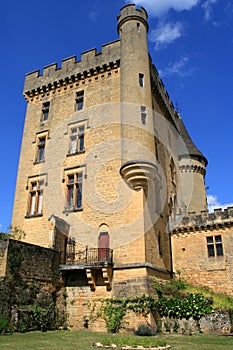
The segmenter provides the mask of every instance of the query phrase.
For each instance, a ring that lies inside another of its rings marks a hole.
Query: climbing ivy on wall
[[[124,323],[124,317],[127,311],[131,311],[146,318],[150,313],[156,310],[157,306],[157,302],[155,298],[151,296],[146,296],[145,295],[132,298],[118,298],[102,299],[98,302],[87,302],[90,311],[89,318],[90,321],[94,321],[99,318],[102,317],[105,321],[107,331],[111,333],[117,333],[123,327]]]
[[[145,295],[133,298],[120,298],[102,299],[97,302],[96,301],[87,303],[90,313],[88,317],[89,321],[94,321],[100,317],[104,319],[105,321],[107,332],[116,333],[124,326],[124,318],[127,312],[132,310],[135,314],[143,316],[146,319],[149,314],[153,314],[156,310],[161,317],[172,317],[176,319],[180,319],[184,318],[188,319],[192,316],[195,320],[199,320],[204,315],[212,312],[212,308],[207,299],[205,299],[204,295],[200,293],[196,294],[188,294],[185,296],[174,298],[175,297],[166,298],[163,294],[163,288],[155,281],[155,286],[157,291],[158,297],[154,296],[147,296]]]

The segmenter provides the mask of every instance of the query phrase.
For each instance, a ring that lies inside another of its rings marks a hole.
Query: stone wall
[[[1,273],[0,286],[0,315],[11,318],[15,323],[16,327],[20,327],[21,322],[25,323],[20,317],[20,312],[24,313],[26,309],[29,309],[39,303],[44,309],[57,300],[56,292],[60,289],[61,283],[59,280],[59,269],[60,253],[51,249],[44,248],[19,241],[9,239],[4,241],[0,241],[1,250],[4,254],[4,259],[0,259],[0,269]],[[62,309],[59,315],[62,319]]]
[[[7,264],[6,275],[9,276],[12,274],[12,267],[24,279],[31,279],[39,281],[50,282],[55,281],[59,279],[59,268],[60,256],[59,252],[52,249],[45,248],[27,243],[10,239],[9,240],[7,255]]]
[[[181,333],[185,334],[196,333],[200,332],[208,334],[228,334],[232,332],[233,327],[231,317],[228,310],[218,309],[208,315],[204,316],[198,321],[197,321],[192,318],[188,320],[185,319],[177,320],[169,318],[165,318],[165,317],[161,319],[162,327],[162,331],[165,332],[168,328],[171,333],[175,332],[174,331],[174,327],[176,323],[177,330],[176,328],[177,333]]]
[[[188,217],[185,217],[179,227],[173,231],[172,238],[173,263],[174,271],[181,273],[181,278],[197,286],[206,286],[216,292],[227,294],[233,297],[233,279],[232,275],[233,267],[233,255],[232,251],[233,245],[233,233],[232,229],[233,223],[233,209],[229,208],[225,210],[218,209],[211,213],[204,212],[199,215],[192,214]],[[215,256],[209,256],[207,246],[207,237],[213,237],[214,241],[216,236],[221,236],[222,241],[223,255],[218,256],[215,251]]]

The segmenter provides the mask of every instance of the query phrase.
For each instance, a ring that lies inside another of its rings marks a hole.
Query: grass
[[[153,337],[139,337],[132,335],[111,335],[102,333],[65,331],[56,331],[52,332],[47,332],[43,333],[39,332],[35,332],[9,335],[0,335],[0,350],[6,350],[10,349],[19,350],[25,350],[25,348],[32,350],[92,350],[99,349],[92,346],[93,342],[103,342],[119,344],[126,343],[133,345],[134,341],[139,345],[145,340],[151,342],[152,340],[171,345],[173,350],[233,350],[233,337],[211,335],[197,334],[190,336],[179,335],[175,334],[169,335],[161,335]]]

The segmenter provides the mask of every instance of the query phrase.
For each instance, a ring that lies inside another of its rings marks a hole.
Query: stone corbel
[[[88,281],[88,283],[90,286],[91,291],[95,291],[96,289],[96,276],[94,276],[91,269],[86,269],[86,273]]]
[[[112,268],[104,267],[103,269],[102,267],[102,272],[104,281],[107,291],[111,291],[112,287],[112,282],[113,272]]]

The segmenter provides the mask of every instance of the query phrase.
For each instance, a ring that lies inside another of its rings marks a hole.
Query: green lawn
[[[143,337],[114,335],[102,334],[102,333],[58,331],[48,332],[43,333],[39,332],[26,333],[22,334],[4,335],[0,335],[0,349],[3,350],[9,349],[20,350],[90,350],[98,349],[92,347],[93,342],[101,342],[104,338],[113,343],[116,343],[118,339],[123,337],[129,340],[137,338],[139,344]],[[173,334],[175,335],[161,335],[153,337],[155,341],[160,340],[172,346],[172,349],[177,350],[233,350],[233,337],[229,336],[201,335],[203,334],[189,336]],[[152,340],[152,337],[146,337],[148,339]]]

